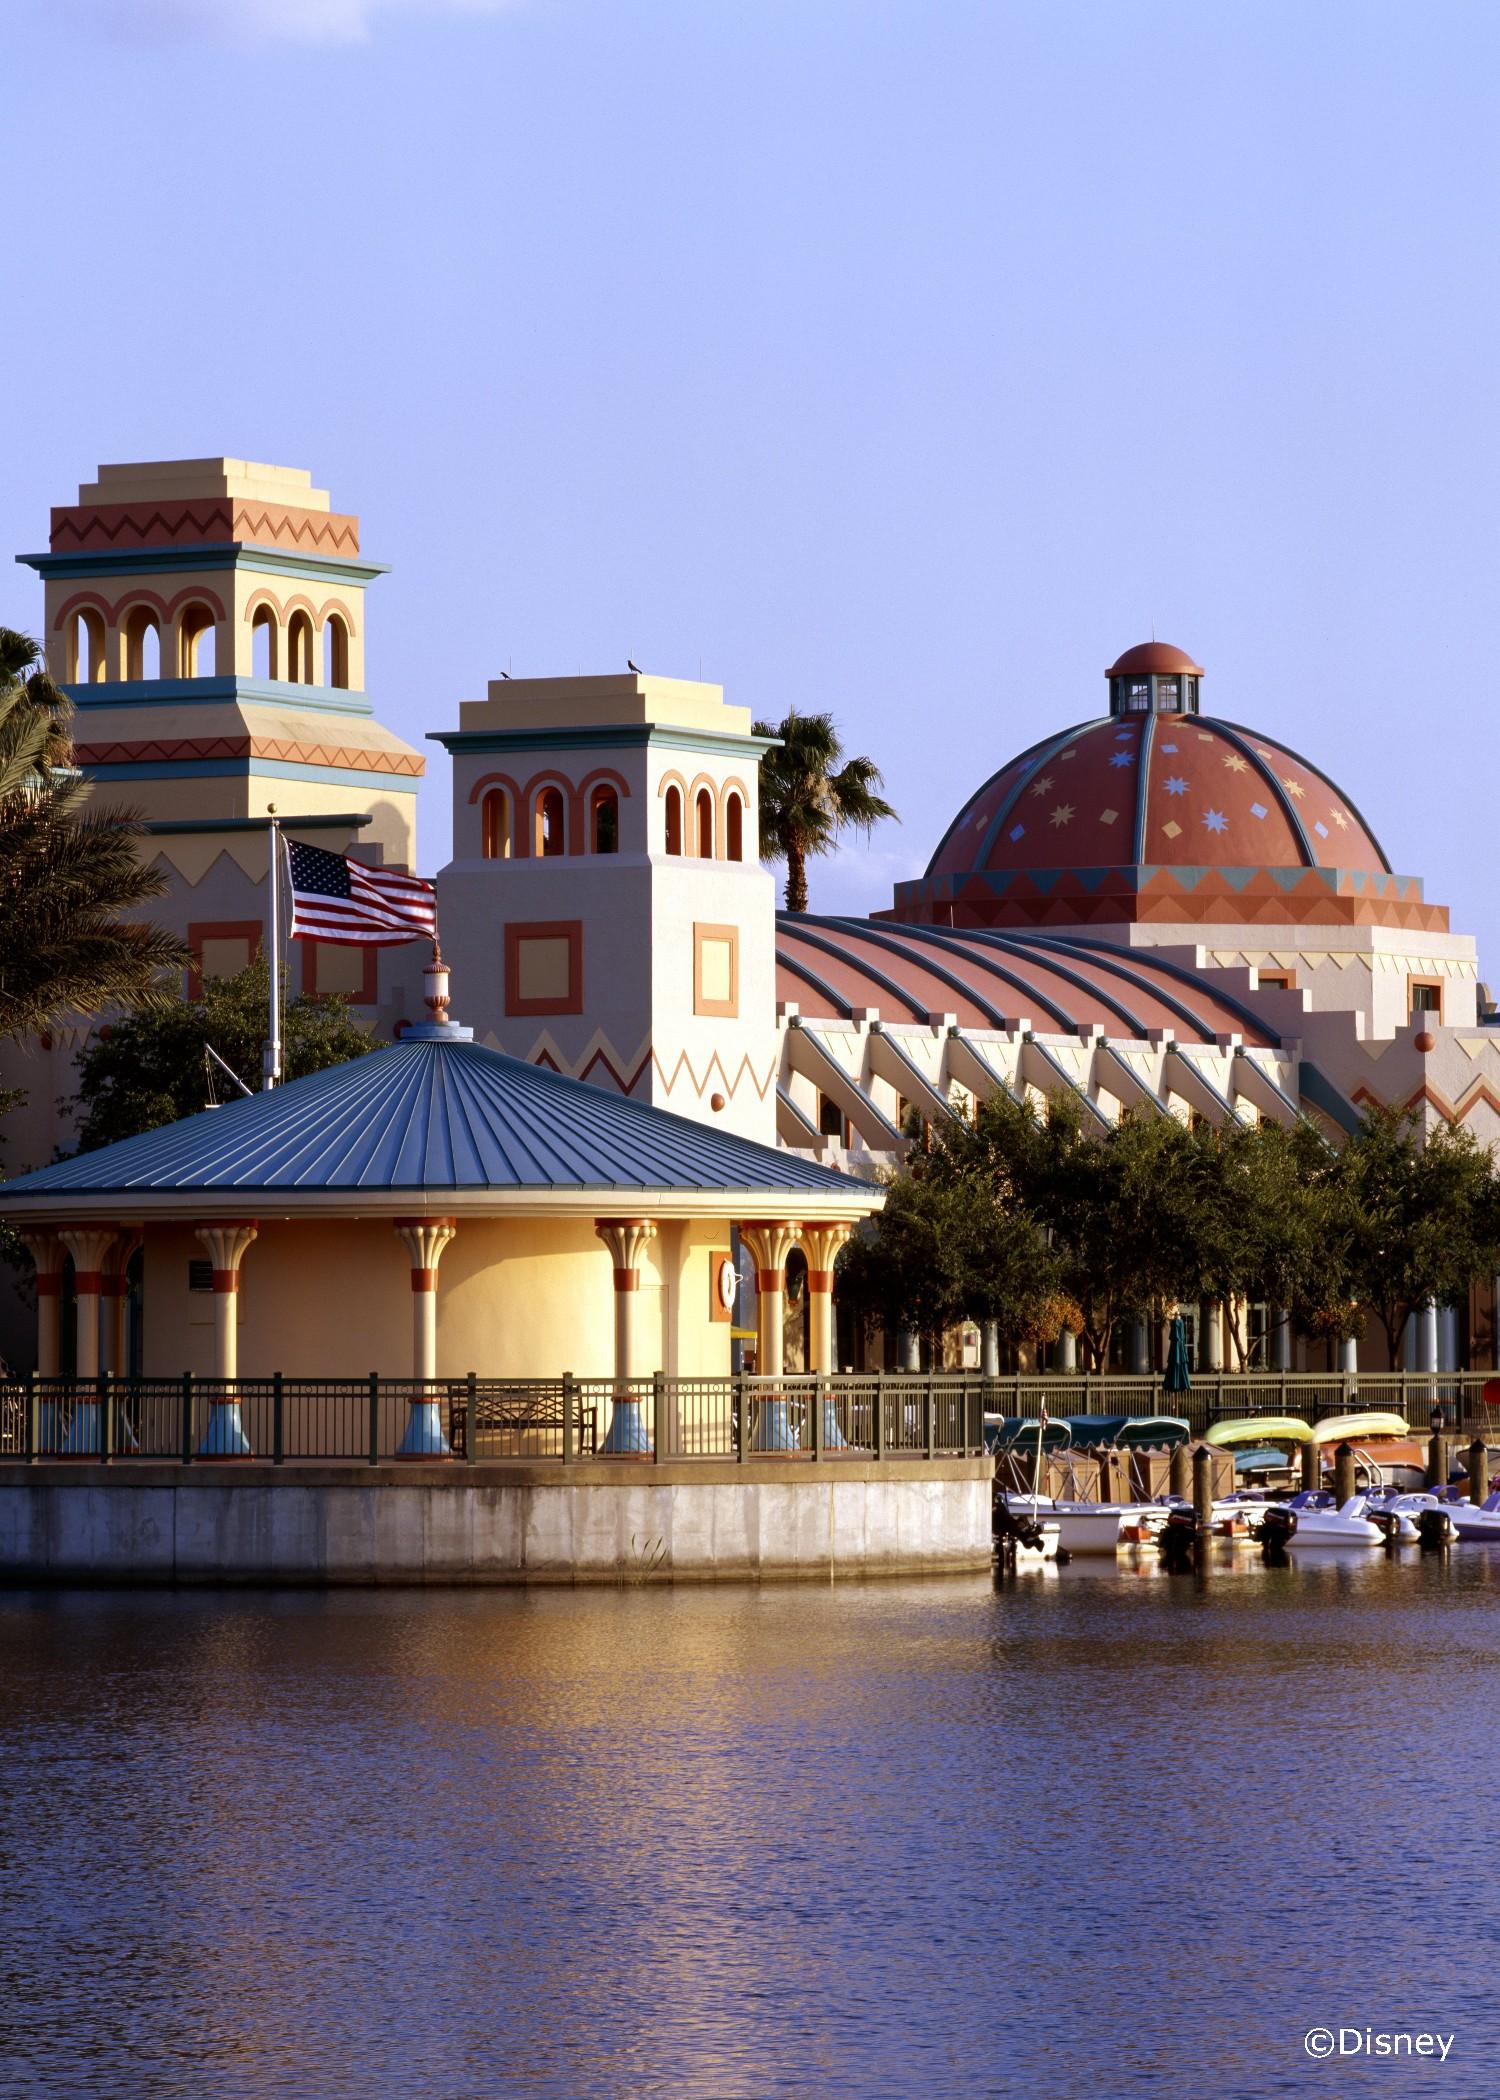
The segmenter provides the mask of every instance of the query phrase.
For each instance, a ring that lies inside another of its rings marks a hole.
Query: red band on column
[[[218,1293],[230,1293],[237,1292],[239,1288],[239,1275],[237,1270],[215,1268],[212,1273],[213,1290]]]
[[[833,1285],[833,1270],[810,1268],[807,1272],[807,1286],[811,1292],[831,1292]]]
[[[641,1284],[641,1275],[639,1271],[617,1267],[613,1270],[614,1280],[614,1287],[617,1292],[639,1291]]]
[[[75,1275],[75,1290],[78,1295],[101,1295],[102,1272],[78,1270]]]
[[[35,1288],[39,1298],[61,1296],[61,1275],[56,1272],[38,1272],[35,1278]]]
[[[757,1288],[760,1293],[782,1293],[785,1287],[784,1271],[779,1269],[759,1269],[757,1273]]]
[[[411,1287],[414,1292],[435,1292],[437,1287],[437,1270],[433,1268],[415,1268],[411,1269]]]

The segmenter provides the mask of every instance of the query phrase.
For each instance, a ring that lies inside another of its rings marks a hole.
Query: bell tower
[[[18,557],[45,579],[47,667],[75,701],[77,758],[101,800],[126,802],[162,824],[263,819],[268,801],[293,817],[334,809],[363,817],[364,843],[380,847],[389,862],[411,865],[416,785],[425,767],[421,755],[376,722],[364,690],[364,588],[384,569],[361,558],[358,518],[336,512],[306,471],[220,458],[103,466],[72,504],[53,509],[49,551]]]
[[[758,855],[758,769],[766,743],[752,735],[750,711],[725,704],[721,687],[630,672],[616,675],[493,681],[485,700],[461,705],[459,728],[437,735],[454,762],[454,859],[438,877],[444,949],[480,1038],[508,1052],[767,1144],[776,1144],[774,886]]]

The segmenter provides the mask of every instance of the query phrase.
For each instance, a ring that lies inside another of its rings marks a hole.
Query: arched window
[[[156,615],[149,608],[137,606],[128,615],[124,629],[124,674],[126,679],[135,681],[156,680],[161,677],[161,638]]]
[[[71,683],[104,682],[107,667],[105,629],[102,615],[96,608],[86,608],[77,614],[67,631],[66,682]]]
[[[185,607],[178,624],[177,676],[185,678],[213,675],[216,667],[215,617],[208,606],[199,604]]]
[[[533,852],[540,857],[555,857],[565,854],[565,808],[563,794],[556,786],[544,789],[537,798],[535,808]]]
[[[590,805],[590,848],[596,854],[613,854],[619,851],[619,804],[617,792],[612,786],[599,786],[593,792]]]
[[[332,688],[347,689],[349,684],[349,636],[346,622],[338,613],[332,613],[325,621],[323,631],[324,655],[324,684]]]
[[[484,797],[481,805],[483,856],[488,859],[502,859],[511,857],[512,849],[511,810],[509,797],[503,789],[491,789]]]
[[[712,793],[706,788],[700,788],[695,799],[695,844],[697,856],[703,858],[712,858],[714,847],[714,818]]]
[[[674,785],[668,787],[665,799],[665,850],[669,856],[680,856],[683,851],[683,806],[681,791]]]
[[[314,683],[313,645],[314,641],[312,622],[306,612],[300,610],[292,614],[287,627],[287,677],[290,682],[308,684]]]
[[[726,855],[729,861],[740,862],[743,858],[743,801],[737,793],[730,793],[726,806]]]
[[[279,628],[276,615],[271,605],[261,604],[254,612],[252,623],[252,651],[251,674],[255,679],[276,680],[280,677],[279,662]]]

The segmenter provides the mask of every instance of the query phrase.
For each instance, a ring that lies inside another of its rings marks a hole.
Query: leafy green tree
[[[1443,1305],[1461,1299],[1476,1276],[1493,1273],[1500,1255],[1500,1203],[1492,1161],[1468,1131],[1445,1124],[1423,1135],[1413,1113],[1379,1105],[1366,1111],[1360,1130],[1348,1140],[1330,1177],[1330,1191],[1348,1233],[1350,1296],[1369,1305],[1381,1323],[1395,1364],[1410,1314],[1429,1299]]]
[[[785,908],[800,913],[808,909],[807,859],[833,851],[841,831],[850,827],[867,831],[878,821],[897,818],[896,810],[880,796],[883,776],[870,757],[846,757],[830,714],[802,714],[793,709],[779,726],[756,721],[754,735],[781,740],[762,759],[759,784],[760,858],[786,862]]]
[[[206,982],[198,1002],[181,998],[131,1015],[99,1030],[80,1058],[78,1104],[82,1111],[78,1149],[85,1151],[173,1122],[235,1092],[231,1083],[205,1056],[210,1045],[252,1091],[259,1088],[269,1002],[269,971],[262,960],[234,976]],[[283,1024],[284,1076],[289,1080],[362,1055],[376,1047],[375,1036],[357,1023],[343,998],[298,996],[287,1003]]]
[[[171,1000],[174,972],[187,965],[187,954],[177,937],[129,914],[165,891],[166,879],[142,857],[143,826],[129,811],[88,808],[89,784],[71,767],[70,707],[40,665],[37,645],[24,636],[0,627],[0,1035],[17,1035],[41,1028],[65,1013],[92,1014],[114,1005],[147,1007]]]

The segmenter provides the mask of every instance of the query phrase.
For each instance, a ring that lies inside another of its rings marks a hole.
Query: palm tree
[[[179,939],[152,924],[121,916],[164,892],[167,881],[138,856],[144,828],[132,811],[84,808],[90,785],[71,765],[70,705],[39,663],[39,647],[26,637],[0,626],[0,1036],[15,1036],[44,1027],[65,1013],[91,1014],[111,1005],[151,1006],[171,997],[178,987],[170,976],[189,960]]]
[[[878,820],[898,819],[896,810],[878,794],[884,776],[869,757],[844,758],[843,746],[830,714],[802,714],[793,709],[778,727],[756,721],[754,735],[779,740],[777,747],[765,752],[760,771],[760,856],[765,861],[786,861],[785,907],[791,913],[808,909],[807,858],[834,850],[841,830],[853,827],[867,832]]]

